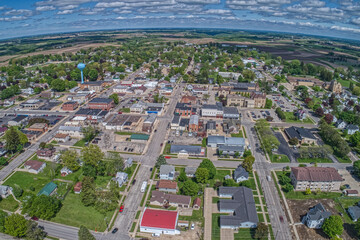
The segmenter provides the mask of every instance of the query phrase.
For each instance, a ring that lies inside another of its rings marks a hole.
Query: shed
[[[47,184],[39,191],[40,192],[36,195],[38,196],[43,195],[50,196],[56,191],[57,187],[57,185],[53,182],[51,182]]]

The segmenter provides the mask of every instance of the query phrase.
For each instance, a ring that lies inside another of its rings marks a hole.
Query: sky
[[[93,30],[120,29],[149,28],[215,28],[274,31],[344,38],[360,40],[360,0],[305,0],[301,1],[285,0],[121,0],[45,0],[41,1],[31,0],[0,0],[0,39],[52,33],[71,32]]]

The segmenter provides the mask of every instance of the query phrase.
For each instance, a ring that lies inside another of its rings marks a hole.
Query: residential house
[[[69,141],[70,139],[69,135],[67,134],[58,133],[54,136],[54,140],[57,142],[64,142],[62,143]]]
[[[30,95],[34,94],[34,92],[33,88],[29,88],[31,87],[25,89],[21,89],[21,93],[23,94]]]
[[[76,194],[80,194],[82,189],[82,182],[77,182],[74,187],[74,193]]]
[[[176,193],[178,189],[177,184],[177,182],[169,180],[159,180],[156,185],[156,189],[158,189],[160,191],[167,192]]]
[[[186,168],[185,166],[185,172],[187,177],[191,178],[195,177],[195,172],[196,174],[197,167],[191,167],[187,166]]]
[[[324,191],[339,191],[343,179],[336,169],[331,167],[292,167],[291,170],[290,177],[295,190],[298,191],[304,191],[308,188],[313,191],[317,190]]]
[[[114,179],[118,184],[119,188],[120,187],[128,180],[128,174],[124,172],[117,172],[117,173]]]
[[[153,192],[152,190],[152,195],[150,201],[150,205],[163,206],[173,206],[181,208],[190,208],[191,200],[191,196],[178,195],[174,194],[170,194],[163,192],[155,190]]]
[[[339,129],[344,129],[346,126],[347,124],[342,120],[340,119],[335,123],[335,127]]]
[[[220,213],[233,213],[233,215],[220,215],[220,228],[228,228],[232,229],[245,228],[256,228],[259,221],[256,208],[252,190],[246,187],[219,187],[219,198],[231,198],[229,199],[219,199],[219,209]]]
[[[329,218],[331,215],[331,213],[325,209],[323,205],[320,203],[319,203],[316,205],[308,211],[308,213],[303,217],[302,222],[310,228],[320,229],[321,228],[323,224],[325,219]]]
[[[42,149],[38,149],[37,151],[37,155],[39,159],[42,159],[50,161],[52,160],[55,154],[56,150],[55,148],[50,148],[52,149],[46,148]]]
[[[359,127],[358,125],[350,124],[346,126],[347,133],[350,135],[352,135],[359,131]]]
[[[35,160],[28,160],[30,161],[26,161],[24,165],[24,168],[28,170],[28,172],[32,173],[37,174],[43,170],[46,166],[46,163],[44,162],[39,161]]]
[[[303,109],[300,109],[296,111],[295,115],[298,119],[303,121],[304,120],[307,118],[307,114],[306,113]]]
[[[0,185],[0,195],[2,199],[4,199],[8,197],[11,193],[12,192],[12,188],[8,186],[2,185]]]
[[[128,159],[124,161],[124,165],[123,169],[130,168],[133,164],[133,159],[132,158],[128,158]]]
[[[163,180],[174,180],[175,171],[175,167],[170,165],[161,165],[160,167],[159,178]]]
[[[240,164],[235,170],[233,174],[233,178],[236,183],[240,183],[241,182],[249,179],[249,174]]]
[[[357,205],[353,206],[350,206],[347,211],[348,211],[349,214],[353,221],[356,222],[360,217],[360,204],[359,204],[360,202],[358,202]]]
[[[193,204],[193,208],[196,209],[200,209],[201,205],[201,199],[197,197],[197,198],[194,199]]]
[[[72,172],[73,171],[68,168],[64,166],[60,171],[62,177],[64,177],[72,173]]]

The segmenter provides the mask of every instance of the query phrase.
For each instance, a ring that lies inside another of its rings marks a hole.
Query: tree
[[[343,221],[341,217],[342,216],[334,215],[333,215],[326,219],[325,219],[323,224],[322,227],[323,232],[331,238],[342,234],[344,229],[343,225]]]
[[[189,180],[185,181],[183,186],[181,190],[184,195],[193,196],[195,196],[197,193],[199,189],[198,185],[194,182],[192,180],[188,179]]]
[[[353,163],[354,174],[355,173],[359,178],[360,176],[360,160],[356,161]]]
[[[91,69],[88,75],[91,82],[92,81],[96,81],[98,77],[98,71],[95,69]]]
[[[213,163],[208,159],[205,159],[200,163],[199,168],[206,168],[209,172],[209,179],[213,179],[215,177],[216,173],[216,169]]]
[[[267,98],[266,99],[265,108],[267,109],[271,109],[272,105],[272,100]]]
[[[199,168],[201,167],[197,168],[195,175],[196,177],[196,181],[199,183],[206,183],[209,177],[209,170],[205,168]]]
[[[124,169],[124,161],[120,154],[116,152],[108,152],[106,159],[106,171],[108,175],[112,175],[117,174],[115,173]]]
[[[293,139],[292,137],[289,141],[289,144],[292,145],[296,145],[300,142],[299,141],[295,136]]]
[[[275,111],[278,116],[281,120],[285,120],[286,119],[286,115],[285,114],[281,109],[279,106]]]
[[[244,152],[243,157],[246,158],[248,156],[252,155],[251,150],[250,149],[246,149]]]
[[[5,232],[5,227],[4,227],[6,216],[7,218],[8,214],[2,210],[0,210],[0,232]]]
[[[159,169],[160,169],[160,166],[163,165],[167,164],[165,157],[162,155],[160,155],[157,160],[155,164],[155,167]]]
[[[249,156],[247,156],[244,160],[242,164],[242,166],[246,171],[251,172],[253,168],[253,165],[255,161],[255,157],[251,155]]]
[[[223,184],[225,186],[232,187],[236,187],[237,185],[237,184],[234,180],[230,178],[231,179],[226,179]]]
[[[188,179],[188,178],[184,170],[182,170],[182,172],[181,170],[178,178],[178,181],[183,182],[187,181]]]
[[[290,183],[288,183],[286,184],[281,188],[286,192],[291,192],[294,188],[292,184]]]
[[[95,136],[96,135],[96,131],[94,127],[90,126],[89,126],[82,128],[82,132],[84,135],[84,140],[88,142],[92,140]]]
[[[94,178],[85,176],[83,179],[82,184],[82,190],[80,194],[80,196],[82,203],[86,206],[90,206],[95,204],[96,200],[95,187]]]
[[[269,135],[262,135],[263,145],[264,150],[269,153],[275,149],[277,149],[280,145],[280,143],[278,139],[273,135],[267,134]]]
[[[39,144],[39,148],[43,149],[46,148],[46,142],[42,142]]]
[[[264,223],[260,222],[262,223],[258,223],[257,228],[256,227],[254,238],[256,239],[263,240],[268,239],[268,235],[269,231],[268,230],[268,226]]]
[[[28,142],[28,138],[27,138],[26,134],[25,134],[22,132],[18,130],[19,140],[20,140],[20,144],[23,146]]]
[[[119,98],[117,94],[115,93],[109,96],[110,99],[113,99],[115,105],[119,104]]]
[[[78,235],[79,240],[94,240],[96,239],[90,232],[86,227],[81,225],[79,230]]]
[[[315,114],[320,117],[322,117],[324,115],[324,111],[323,108],[320,107],[316,109]]]
[[[56,216],[56,215],[60,210],[62,205],[61,201],[54,197],[43,195],[39,195],[41,196],[34,196],[27,200],[22,210],[22,213],[26,213],[31,216],[36,216],[42,219],[48,220]]]
[[[15,237],[24,237],[26,233],[27,229],[28,222],[22,215],[18,214],[11,214],[13,215],[9,215],[5,220],[4,226],[5,228],[5,233]]]
[[[104,154],[101,150],[97,145],[90,144],[89,146],[83,148],[81,151],[82,158],[85,163],[94,167],[97,167],[98,163],[104,158]]]
[[[331,124],[333,120],[333,115],[331,114],[325,114],[324,119],[325,120],[327,124]]]
[[[26,234],[26,239],[29,240],[39,240],[44,239],[47,235],[47,233],[45,232],[39,227],[37,222],[33,221],[28,221],[27,229]]]
[[[74,150],[67,150],[63,152],[62,152],[60,157],[60,161],[61,159],[63,165],[70,169],[70,170],[74,172],[78,170],[80,167],[80,165],[77,160],[78,160],[78,155],[76,151]]]
[[[9,151],[14,152],[18,150],[18,146],[20,145],[20,138],[18,132],[15,128],[16,127],[11,127],[5,132],[5,136],[4,137],[6,142],[5,149]]]
[[[310,195],[311,193],[311,189],[309,188],[308,187],[305,191],[306,196],[307,195]]]
[[[56,79],[52,80],[50,85],[53,90],[58,92],[62,92],[65,91],[66,87],[65,81],[60,79]]]
[[[17,198],[21,197],[23,193],[23,189],[17,185],[16,184],[13,188],[13,191],[12,191],[15,197]]]

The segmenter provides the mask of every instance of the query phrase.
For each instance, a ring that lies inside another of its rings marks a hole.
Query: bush
[[[13,189],[13,193],[16,198],[18,198],[22,196],[23,194],[23,189],[18,186],[15,186]]]

